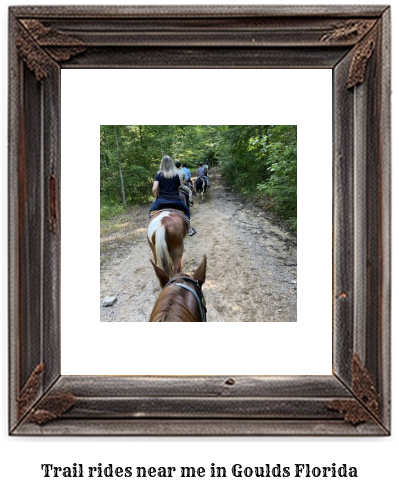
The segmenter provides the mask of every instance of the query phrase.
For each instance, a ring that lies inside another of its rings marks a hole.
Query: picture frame
[[[9,435],[56,436],[212,435],[333,436],[389,436],[391,423],[390,394],[391,222],[390,104],[390,6],[234,6],[107,6],[9,7]],[[61,244],[60,69],[109,68],[166,68],[327,68],[333,72],[333,199],[332,374],[328,376],[148,376],[65,376],[60,372],[60,266]]]

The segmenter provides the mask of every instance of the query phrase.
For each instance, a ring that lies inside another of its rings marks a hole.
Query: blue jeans
[[[168,208],[176,209],[182,211],[190,220],[190,211],[188,207],[180,200],[169,200],[161,198],[157,198],[153,203],[150,208],[149,214],[150,212],[150,215],[152,211],[161,209]]]

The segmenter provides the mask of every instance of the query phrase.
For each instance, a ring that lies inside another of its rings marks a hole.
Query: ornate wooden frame
[[[388,6],[334,6],[303,7],[291,6],[264,6],[42,7],[11,7],[9,11],[9,215],[9,432],[13,435],[389,435],[390,427],[390,11]],[[325,68],[332,69],[334,81],[334,119],[333,360],[331,376],[287,377],[246,376],[182,377],[73,377],[60,375],[60,69],[111,68]]]

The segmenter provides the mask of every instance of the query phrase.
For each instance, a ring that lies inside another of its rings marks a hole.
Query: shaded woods
[[[206,125],[105,125],[100,127],[100,181],[101,219],[122,213],[130,205],[150,202],[153,178],[159,168],[160,160],[164,154],[168,154],[174,159],[186,163],[194,174],[200,161],[204,162],[208,159],[211,167],[217,166],[226,182],[237,192],[256,201],[263,207],[285,220],[292,230],[296,232],[297,202],[297,126],[279,125]]]

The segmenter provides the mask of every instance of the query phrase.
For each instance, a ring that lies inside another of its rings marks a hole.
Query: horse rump
[[[203,191],[204,187],[205,187],[206,190],[206,184],[205,180],[201,177],[199,177],[195,180],[194,187],[197,193],[200,191]]]
[[[168,275],[172,276],[181,272],[182,266],[182,259],[184,248],[184,243],[183,241],[187,231],[186,224],[181,214],[169,210],[165,210],[154,216],[150,222],[147,231],[147,239],[153,253],[154,259],[157,265],[163,269]]]
[[[205,201],[205,195],[207,187],[207,184],[205,179],[201,177],[198,177],[195,182],[195,189],[200,198],[199,204],[200,203]]]

